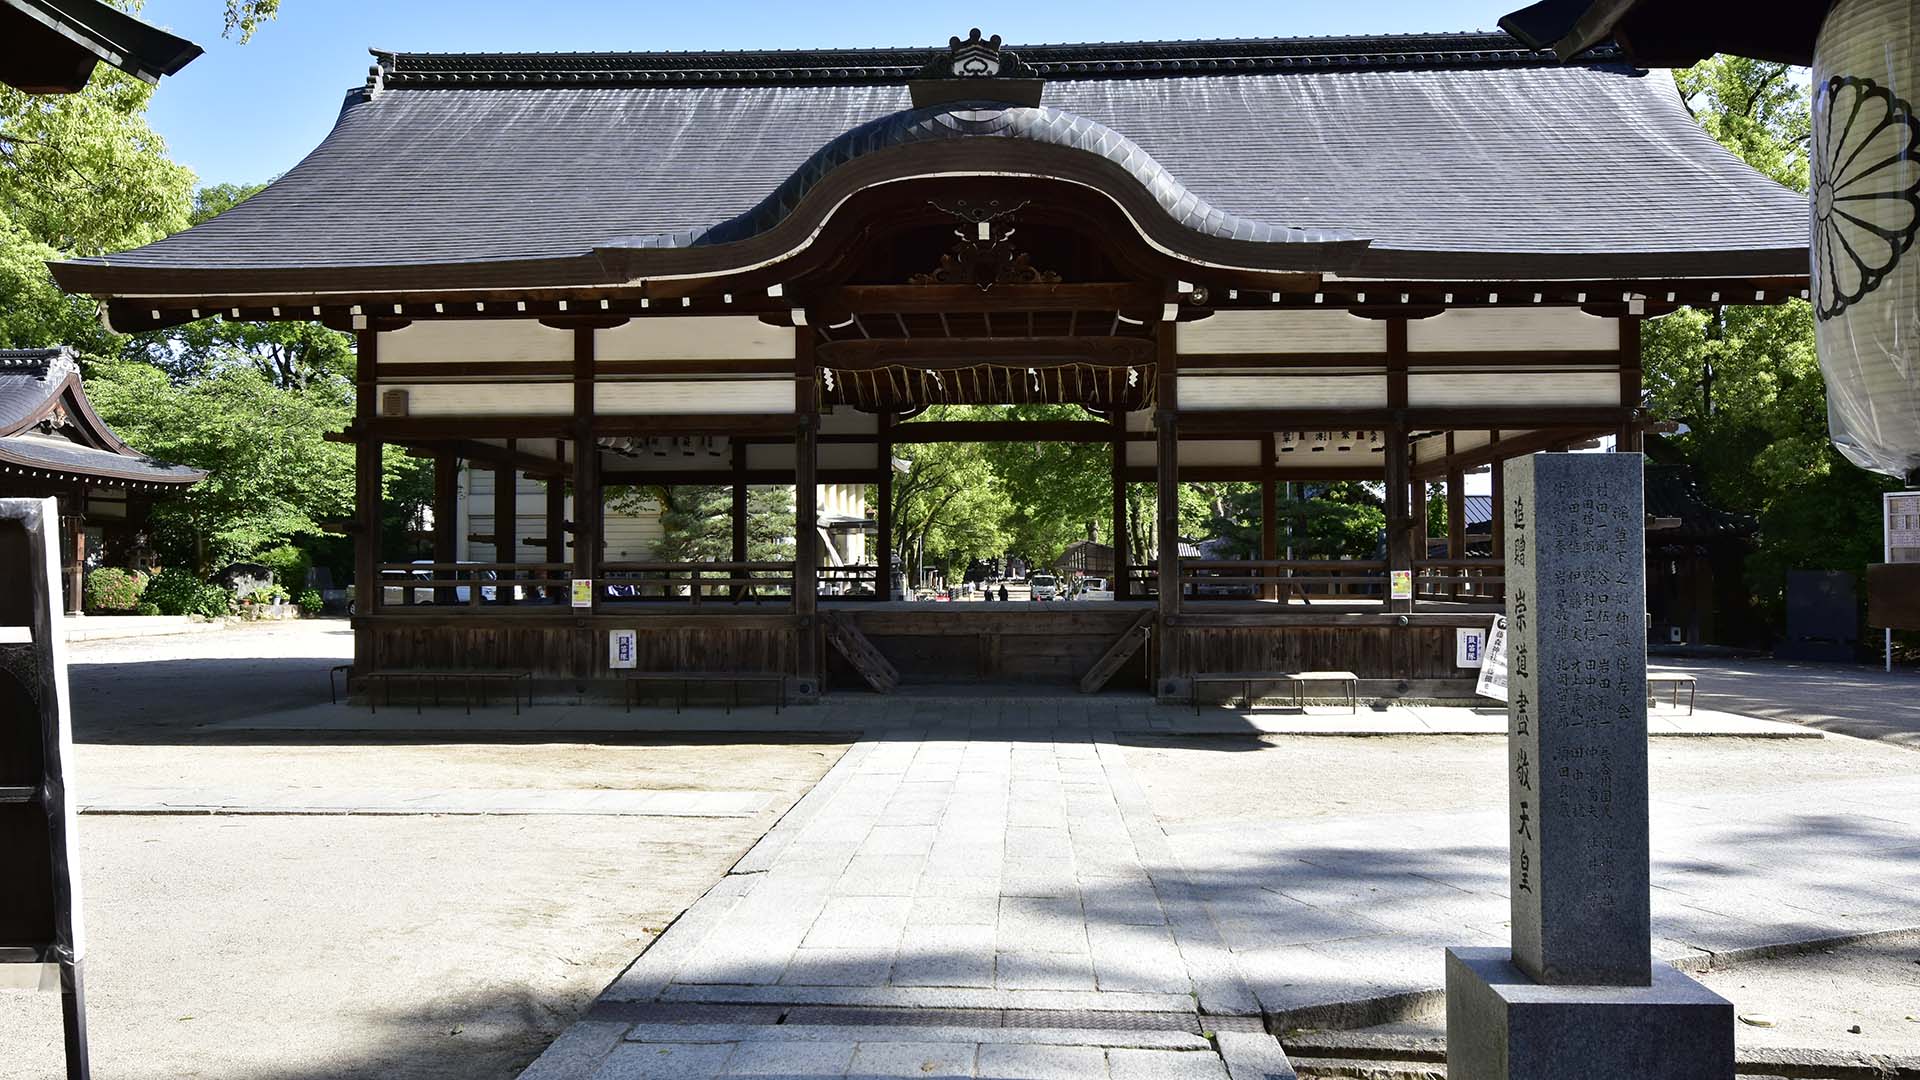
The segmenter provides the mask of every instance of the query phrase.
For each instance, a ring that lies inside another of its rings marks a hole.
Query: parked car
[[[1058,586],[1057,579],[1049,574],[1034,574],[1029,576],[1028,583],[1030,591],[1030,599],[1034,601],[1043,601],[1055,599],[1058,593]]]
[[[1106,578],[1096,577],[1088,577],[1080,580],[1076,585],[1069,599],[1075,601],[1110,601],[1115,598],[1110,583]]]
[[[382,604],[388,606],[403,606],[407,604],[432,604],[438,601],[438,589],[409,583],[435,579],[435,572],[425,569],[415,569],[410,571],[392,570],[382,571]],[[469,603],[471,595],[469,585],[453,586],[457,603]],[[486,581],[497,580],[497,573],[491,570],[462,571]],[[481,599],[489,603],[497,598],[497,587],[482,585]],[[414,560],[416,564],[431,565],[431,560]]]

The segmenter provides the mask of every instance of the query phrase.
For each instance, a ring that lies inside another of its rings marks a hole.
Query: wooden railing
[[[479,606],[524,603],[565,603],[571,575],[569,563],[490,563],[462,562],[450,563],[412,562],[379,564],[380,582],[370,599],[363,599],[367,610],[407,607],[418,604]]]
[[[1377,560],[1181,560],[1180,564],[1182,596],[1195,599],[1278,598],[1296,597],[1381,596],[1386,591],[1387,563]]]
[[[1413,563],[1417,598],[1424,600],[1494,600],[1504,598],[1504,560],[1496,558],[1465,558],[1461,559],[1424,559]]]
[[[791,562],[622,562],[602,564],[599,602],[683,602],[698,608],[704,603],[733,603],[775,600],[789,604],[792,598],[794,566]]]
[[[816,570],[817,592],[822,599],[876,599],[879,593],[879,567],[875,565],[822,566]]]

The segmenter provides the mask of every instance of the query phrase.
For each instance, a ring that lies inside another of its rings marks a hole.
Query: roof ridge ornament
[[[990,101],[1027,106],[1038,106],[1045,81],[1012,50],[1002,49],[1002,38],[996,34],[986,39],[976,26],[967,38],[951,37],[947,50],[936,54],[908,81],[915,108],[961,101]]]

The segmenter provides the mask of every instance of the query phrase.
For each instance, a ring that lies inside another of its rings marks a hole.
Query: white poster
[[[636,647],[637,635],[634,629],[616,629],[609,632],[609,659],[608,664],[610,669],[632,669],[636,667]]]
[[[1462,627],[1456,629],[1456,666],[1465,669],[1481,669],[1490,630],[1474,627]]]
[[[1476,694],[1502,701],[1507,701],[1507,618],[1503,615],[1495,617],[1487,638]]]

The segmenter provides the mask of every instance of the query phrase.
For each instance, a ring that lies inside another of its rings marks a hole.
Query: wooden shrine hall
[[[1807,288],[1806,200],[1729,155],[1691,119],[1667,72],[1635,69],[1604,47],[1566,65],[1501,33],[1009,47],[976,32],[939,50],[464,55],[381,52],[323,144],[261,194],[203,225],[131,252],[54,264],[63,287],[100,298],[115,329],[137,332],[201,318],[319,320],[358,337],[358,459],[356,675],[453,666],[525,671],[560,693],[619,695],[610,638],[631,630],[633,670],[779,675],[797,698],[872,683],[1001,680],[1144,687],[1174,698],[1207,673],[1350,669],[1370,696],[1467,697],[1474,672],[1457,665],[1456,631],[1486,625],[1502,601],[1500,560],[1470,557],[1457,534],[1441,558],[1422,543],[1425,483],[1445,481],[1457,512],[1469,473],[1534,451],[1642,439],[1641,325],[1682,305],[1781,303]],[[1117,552],[1113,602],[941,605],[897,602],[887,542],[868,566],[821,568],[817,486],[873,485],[880,534],[888,537],[893,448],[914,441],[1073,440],[1111,445],[1116,520],[1129,482],[1158,485],[1156,550]],[[733,486],[735,557],[710,563],[615,562],[603,550],[604,489],[633,484]],[[1284,560],[1274,548],[1274,485],[1341,480],[1381,484],[1388,518],[1383,560]],[[1178,484],[1206,480],[1259,481],[1267,504],[1263,558],[1228,562],[1180,556]],[[378,549],[383,446],[434,457],[438,485],[434,562],[409,565]],[[496,472],[497,522],[525,519],[516,480],[543,481],[542,535],[506,535],[487,563],[461,561],[452,507],[462,466]],[[798,523],[790,561],[748,562],[739,525],[750,485],[793,485]],[[940,422],[920,415],[932,405],[1040,403],[1080,406],[1079,420]]]

